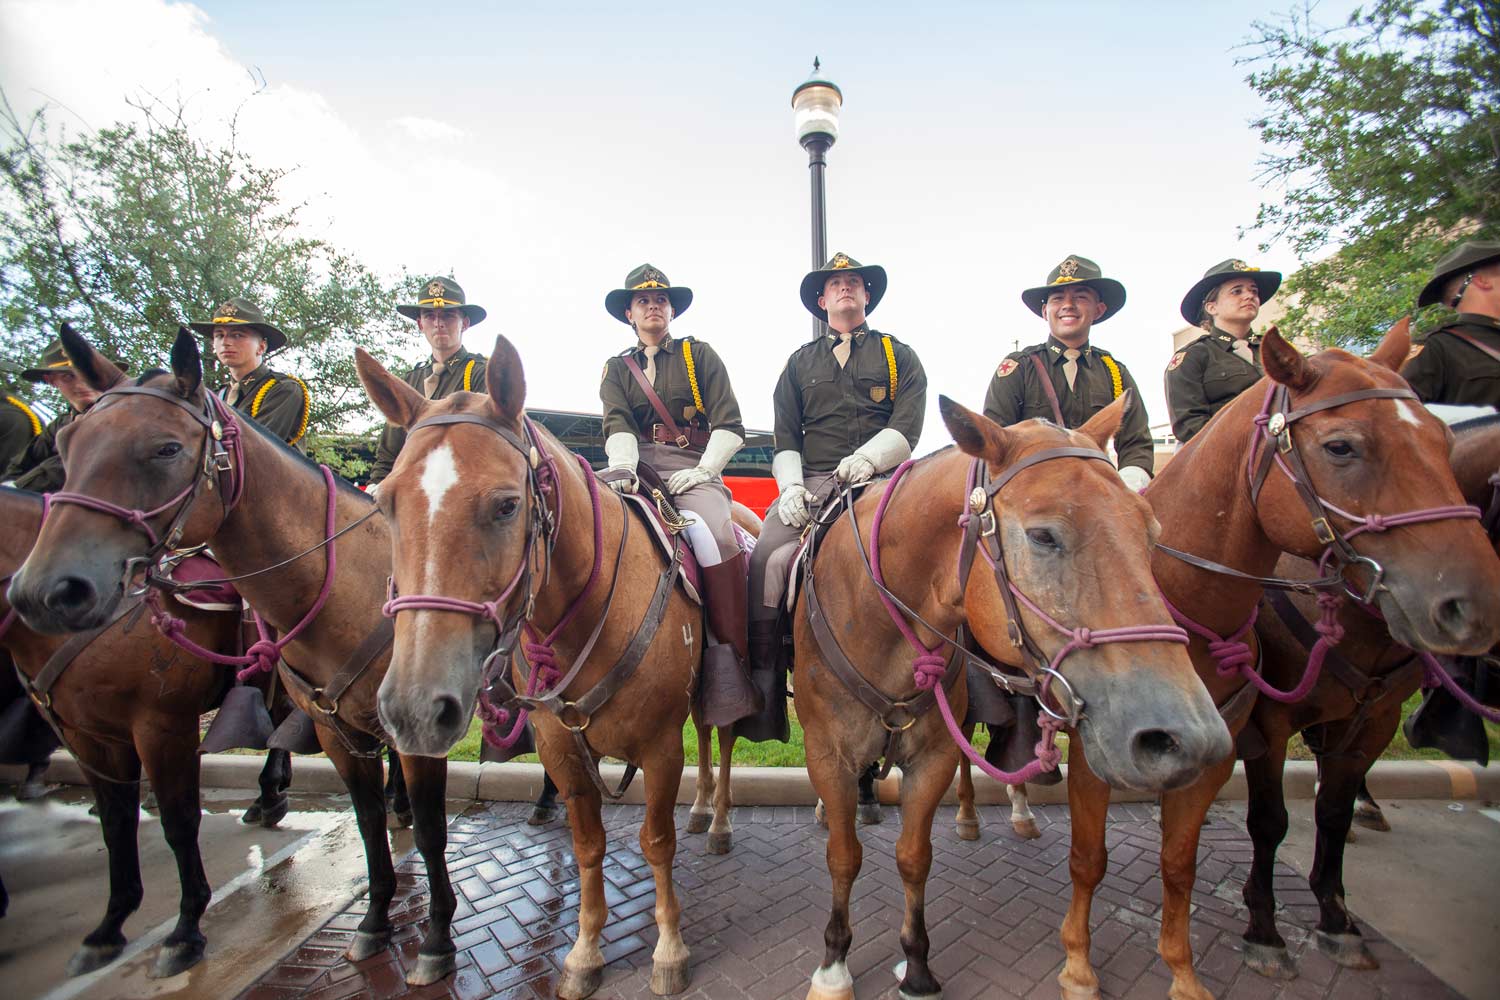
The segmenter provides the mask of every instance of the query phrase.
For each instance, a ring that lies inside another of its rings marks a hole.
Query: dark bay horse
[[[1101,449],[1117,429],[1129,399],[1121,398],[1075,432],[1038,420],[1005,429],[943,397],[940,412],[958,445],[899,468],[889,485],[872,487],[827,531],[797,600],[794,696],[806,739],[808,773],[825,806],[829,832],[827,855],[833,897],[822,962],[812,978],[809,1000],[848,1000],[854,993],[846,958],[851,945],[850,894],[863,858],[855,827],[857,775],[881,754],[901,765],[902,825],[896,857],[905,890],[900,995],[909,998],[941,994],[928,962],[929,942],[924,913],[933,814],[953,778],[960,754],[943,714],[945,697],[954,720],[963,718],[968,695],[964,670],[949,671],[951,691],[936,698],[936,709],[897,710],[916,696],[910,629],[928,654],[920,658],[930,692],[945,657],[940,641],[964,626],[981,646],[1019,656],[1022,642],[1045,658],[1030,661],[1054,683],[1053,696],[1077,722],[1074,748],[1086,747],[1104,780],[1127,788],[1160,789],[1181,785],[1230,752],[1229,734],[1198,678],[1150,576],[1149,549],[1157,529],[1147,504],[1123,485]],[[979,560],[963,584],[956,569],[967,542],[960,518],[978,518],[993,573]],[[859,554],[867,541],[885,587],[920,619],[890,615]],[[904,699],[889,712],[876,712],[878,699]]]
[[[8,601],[0,597],[0,642],[26,677],[48,689],[40,698],[59,726],[64,743],[79,762],[96,797],[104,841],[109,854],[110,889],[105,915],[67,965],[70,976],[89,972],[114,960],[127,945],[122,926],[144,898],[137,842],[142,766],[157,797],[163,833],[176,858],[181,889],[178,924],[163,942],[152,975],[173,976],[202,960],[206,942],[198,924],[211,895],[198,846],[200,815],[198,750],[200,714],[218,706],[234,675],[207,665],[158,634],[146,620],[117,619],[90,640],[89,634],[72,637],[38,634],[15,616]],[[43,521],[43,498],[37,494],[0,487],[0,579],[9,578],[26,557]],[[240,623],[238,612],[209,612],[185,606],[179,609],[192,639],[208,648],[231,648]]]
[[[1463,500],[1448,465],[1447,429],[1421,407],[1394,370],[1407,354],[1409,339],[1403,324],[1388,335],[1369,361],[1332,349],[1306,359],[1272,329],[1262,341],[1266,378],[1221,411],[1159,474],[1145,493],[1163,528],[1151,566],[1163,593],[1186,622],[1222,638],[1213,645],[1228,657],[1223,674],[1208,642],[1196,635],[1190,648],[1195,668],[1235,733],[1243,728],[1258,691],[1244,677],[1256,658],[1248,624],[1282,551],[1317,560],[1329,549],[1350,551],[1335,564],[1351,577],[1350,587],[1369,590],[1398,642],[1441,652],[1482,652],[1500,635],[1500,568],[1475,520],[1459,516],[1407,524],[1401,515],[1460,507]],[[1199,832],[1208,808],[1234,766],[1228,755],[1189,786],[1164,793],[1161,803],[1163,914],[1159,951],[1173,975],[1172,1000],[1204,1000],[1210,996],[1193,971],[1188,927]],[[1109,790],[1080,746],[1070,745],[1068,787],[1072,825],[1072,902],[1061,933],[1068,960],[1059,979],[1065,998],[1097,998],[1098,979],[1089,962],[1089,909],[1107,862],[1104,835]],[[1165,552],[1168,548],[1236,570],[1239,576],[1208,570]],[[1301,466],[1301,490],[1286,471]]]
[[[1297,970],[1276,927],[1273,870],[1276,851],[1289,826],[1282,783],[1287,743],[1293,733],[1320,725],[1319,781],[1316,794],[1316,843],[1309,883],[1318,900],[1321,915],[1313,937],[1319,948],[1340,964],[1355,968],[1377,967],[1345,905],[1342,876],[1344,851],[1358,791],[1368,770],[1389,744],[1401,721],[1401,705],[1422,683],[1422,661],[1393,637],[1380,619],[1352,602],[1338,610],[1337,625],[1343,639],[1328,653],[1318,680],[1306,698],[1291,704],[1258,698],[1251,721],[1268,746],[1265,753],[1246,760],[1249,801],[1247,825],[1254,841],[1255,857],[1243,891],[1249,913],[1244,952],[1247,965],[1273,978],[1293,978]],[[1310,596],[1287,592],[1284,603],[1271,594],[1262,603],[1256,629],[1264,647],[1262,675],[1279,689],[1293,688],[1308,667],[1309,652],[1318,637],[1312,626],[1321,613]],[[1456,427],[1450,466],[1465,499],[1483,509],[1489,505],[1493,488],[1490,481],[1500,467],[1500,416]],[[1285,555],[1277,565],[1277,576],[1308,580],[1318,576],[1316,564]]]
[[[375,699],[389,656],[389,625],[381,613],[390,563],[389,533],[369,498],[224,408],[204,387],[198,343],[188,331],[180,330],[171,353],[172,372],[106,391],[85,420],[76,421],[59,437],[71,492],[92,498],[93,507],[73,503],[53,511],[10,591],[25,617],[55,631],[88,629],[108,619],[123,598],[123,582],[165,545],[209,544],[228,576],[245,576],[237,588],[276,633],[282,680],[295,703],[315,719],[317,736],[350,792],[369,869],[369,906],[347,953],[351,960],[365,959],[384,949],[392,930],[388,911],[396,886],[387,834],[379,748],[384,739]],[[453,970],[455,950],[449,930],[455,902],[444,858],[446,761],[439,757],[401,757],[415,820],[414,838],[426,864],[431,890],[430,923],[408,982],[430,984]],[[104,390],[121,382],[121,373],[77,334],[65,327],[62,338],[72,363],[91,385]]]
[[[557,996],[580,999],[599,989],[604,965],[600,939],[607,917],[603,871],[606,843],[600,810],[603,795],[616,796],[599,777],[596,760],[606,753],[644,771],[646,814],[638,839],[655,878],[657,939],[650,988],[659,995],[681,992],[689,982],[689,953],[679,931],[680,909],[671,873],[677,843],[672,811],[683,771],[682,727],[690,712],[703,643],[703,615],[675,583],[677,559],[667,559],[619,495],[600,487],[588,465],[524,417],[525,381],[521,360],[510,342],[500,336],[486,370],[486,394],[459,392],[440,401],[426,400],[362,351],[357,352],[358,372],[373,402],[393,423],[408,428],[408,441],[378,497],[392,530],[395,650],[378,698],[381,720],[402,753],[442,754],[461,737],[481,692],[519,707],[485,669],[492,661],[517,692],[527,692],[541,760],[567,800],[580,884],[579,935],[564,961]],[[715,802],[714,830],[728,849],[729,762],[733,737],[720,728],[721,770]],[[528,674],[507,646],[524,630]],[[699,727],[700,754],[708,748],[709,732]]]

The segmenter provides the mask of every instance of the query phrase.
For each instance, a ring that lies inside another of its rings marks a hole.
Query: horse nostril
[[[91,583],[84,579],[76,577],[65,577],[58,580],[47,592],[44,599],[45,606],[51,611],[61,613],[85,606],[91,602],[94,595],[94,589]]]
[[[1451,634],[1458,634],[1466,631],[1470,619],[1468,603],[1460,597],[1453,597],[1440,601],[1436,605],[1434,615],[1437,624]]]
[[[458,699],[450,695],[444,695],[434,699],[434,705],[436,710],[434,719],[436,727],[441,731],[449,731],[459,728],[463,723],[463,711]]]
[[[1165,730],[1157,729],[1150,729],[1138,733],[1135,738],[1135,747],[1138,754],[1145,757],[1156,758],[1165,757],[1179,752],[1181,748],[1178,740],[1173,734]]]

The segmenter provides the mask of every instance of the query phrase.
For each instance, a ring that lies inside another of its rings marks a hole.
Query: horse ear
[[[1400,370],[1410,352],[1411,343],[1410,328],[1410,315],[1404,317],[1391,327],[1369,357],[1371,361],[1396,371]]]
[[[64,323],[61,328],[60,335],[64,350],[76,372],[95,390],[104,391],[124,380],[124,372],[90,345],[70,324]]]
[[[944,395],[939,395],[939,409],[943,420],[958,447],[967,454],[993,462],[1003,464],[1010,449],[1010,433],[988,418],[966,408]]]
[[[415,423],[425,403],[424,398],[408,384],[393,375],[371,355],[362,348],[355,347],[355,364],[358,376],[370,400],[391,423],[407,429]]]
[[[1115,436],[1134,401],[1134,389],[1127,389],[1115,400],[1107,406],[1093,415],[1078,431],[1093,440],[1100,450],[1105,450],[1109,440]]]
[[[515,423],[523,413],[526,391],[524,369],[518,352],[508,339],[499,334],[486,368],[486,384],[492,400],[499,412],[499,416],[508,423]]]
[[[176,389],[179,395],[186,399],[192,398],[202,386],[202,360],[196,337],[186,328],[180,326],[170,353],[172,369],[176,379]]]
[[[1318,374],[1303,355],[1280,335],[1278,329],[1273,326],[1265,334],[1261,344],[1261,357],[1265,372],[1274,381],[1294,390],[1307,390],[1317,381]]]

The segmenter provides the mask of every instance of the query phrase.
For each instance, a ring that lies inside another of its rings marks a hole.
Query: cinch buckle
[[[881,725],[890,733],[901,733],[911,728],[916,722],[918,717],[911,713],[908,702],[899,702],[893,704],[890,715],[895,716],[899,713],[906,715],[906,722],[898,726],[892,724],[885,715],[880,718]]]
[[[330,718],[338,714],[339,704],[337,699],[333,700],[330,706],[326,707],[323,703],[325,696],[325,692],[323,688],[319,687],[313,690],[311,700],[314,707],[326,716]]]
[[[1333,545],[1337,540],[1337,536],[1326,517],[1318,517],[1312,521],[1312,527],[1318,540],[1325,545]]]

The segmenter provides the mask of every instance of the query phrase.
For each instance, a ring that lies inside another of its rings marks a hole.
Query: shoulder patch
[[[610,365],[607,360],[601,373],[601,382],[608,379],[610,370]]]
[[[1185,358],[1187,352],[1185,348],[1175,353],[1170,360],[1166,370],[1171,371],[1179,367]]]
[[[1013,358],[1007,358],[1001,362],[996,371],[996,376],[1002,378],[1007,376],[1014,372],[1019,366],[1019,362]]]

